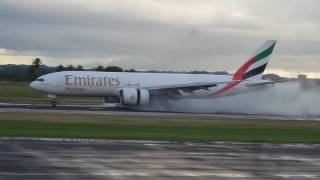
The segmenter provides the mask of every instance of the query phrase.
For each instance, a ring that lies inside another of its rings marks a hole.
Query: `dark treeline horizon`
[[[230,73],[226,71],[217,71],[213,72],[193,70],[194,71],[171,71],[151,70],[139,71],[133,68],[129,69],[124,69],[118,66],[110,65],[105,66],[99,65],[93,68],[85,68],[81,65],[71,65],[73,64],[65,65],[61,64],[57,66],[48,66],[42,63],[41,58],[35,58],[30,66],[25,64],[19,65],[14,64],[0,65],[0,81],[25,81],[29,82],[42,75],[43,75],[55,72],[68,71],[92,71],[115,72],[135,72],[140,73],[138,72],[159,73],[178,73],[199,74],[203,74],[226,75],[230,75]],[[276,74],[264,74],[265,79],[276,80],[281,80],[286,79]]]

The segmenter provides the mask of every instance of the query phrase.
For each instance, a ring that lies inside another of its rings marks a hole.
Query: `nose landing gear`
[[[51,105],[52,107],[56,107],[58,104],[57,99],[56,101],[56,96],[51,94],[47,94],[49,95],[47,96],[50,100],[51,101]]]
[[[51,100],[51,105],[52,107],[56,107],[58,103],[56,103],[58,102],[54,99]]]

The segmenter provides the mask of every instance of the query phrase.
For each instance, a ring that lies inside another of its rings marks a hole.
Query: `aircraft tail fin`
[[[261,79],[264,71],[267,65],[276,43],[276,40],[268,40],[254,53],[244,65],[242,65],[240,69],[234,74],[233,79],[233,80],[240,81],[250,79]]]

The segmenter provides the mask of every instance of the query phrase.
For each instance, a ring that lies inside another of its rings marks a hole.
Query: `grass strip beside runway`
[[[298,143],[320,143],[320,122],[310,121],[295,121],[263,120],[232,119],[222,118],[211,118],[201,117],[197,118],[187,117],[138,117],[94,115],[62,114],[4,113],[0,113],[0,136],[25,137],[57,137],[80,138],[129,139],[157,140],[206,141],[233,141],[256,142],[275,142]]]
[[[18,101],[21,102],[25,101],[32,102],[43,102],[41,101],[49,102],[49,100],[46,96],[46,95],[41,93],[34,90],[29,86],[29,82],[1,82],[0,80],[0,101],[7,102],[14,102]],[[98,97],[70,97],[58,96],[57,99],[60,102],[89,102],[100,103],[102,102],[102,98]]]

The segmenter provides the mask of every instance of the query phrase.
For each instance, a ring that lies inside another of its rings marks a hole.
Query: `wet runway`
[[[311,117],[289,116],[272,115],[244,114],[228,114],[218,113],[214,114],[198,113],[173,112],[163,111],[143,111],[135,109],[129,109],[110,107],[105,107],[104,105],[90,104],[63,104],[56,107],[51,107],[47,102],[41,103],[37,102],[33,103],[28,102],[12,103],[0,103],[0,113],[3,112],[31,113],[59,113],[90,114],[109,115],[114,116],[137,116],[176,117],[205,117],[220,118],[218,117],[226,118],[249,119],[255,119],[286,120],[307,120],[320,121],[320,117]]]
[[[286,144],[231,143],[217,142],[200,143],[186,142],[142,141],[117,141],[82,139],[49,139],[45,138],[41,139],[19,138],[0,138],[0,179],[114,179],[179,179],[183,180],[188,179],[275,179],[320,179],[320,145]]]

